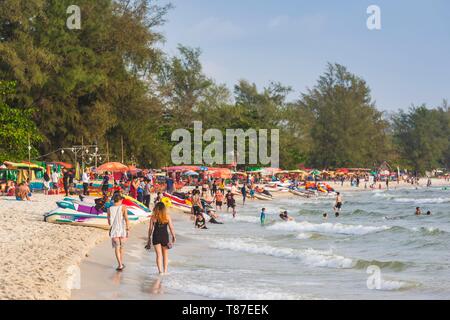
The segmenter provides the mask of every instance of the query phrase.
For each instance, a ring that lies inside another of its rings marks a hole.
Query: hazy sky
[[[444,98],[450,98],[450,1],[446,0],[347,0],[343,1],[329,0],[304,1],[296,0],[170,0],[175,7],[168,15],[168,23],[162,28],[167,40],[165,47],[170,54],[175,54],[178,43],[201,48],[205,73],[221,83],[225,83],[232,89],[239,79],[247,79],[260,87],[265,86],[272,80],[292,86],[296,93],[291,98],[297,98],[306,88],[314,85],[320,74],[324,72],[327,62],[336,62],[344,65],[367,81],[379,108],[386,110],[395,110],[399,108],[407,108],[412,104],[426,103],[432,106],[439,105]],[[382,30],[377,31],[367,30],[367,7],[372,4],[378,5],[381,9]]]

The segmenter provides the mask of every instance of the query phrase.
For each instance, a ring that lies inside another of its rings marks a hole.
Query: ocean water
[[[175,227],[178,235],[178,242],[170,256],[170,275],[163,278],[162,286],[169,289],[201,297],[218,299],[450,299],[450,191],[437,188],[416,190],[406,190],[351,192],[344,193],[344,206],[340,217],[336,219],[332,213],[334,198],[306,199],[291,197],[268,202],[250,201],[243,207],[238,199],[238,215],[234,220],[230,214],[222,213],[224,225],[208,225],[209,230],[196,230],[188,217],[176,217]],[[369,289],[367,282],[371,274],[367,273],[369,265],[380,267],[379,279],[374,289]],[[284,222],[277,217],[281,209],[287,210],[296,221]],[[260,226],[259,213],[262,206],[267,208],[266,225]],[[415,206],[420,206],[424,212],[431,210],[432,216],[414,216]],[[147,264],[144,272],[153,272],[154,265]],[[324,211],[329,213],[328,221],[322,218]]]

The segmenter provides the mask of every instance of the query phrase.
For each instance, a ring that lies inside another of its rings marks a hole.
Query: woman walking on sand
[[[121,204],[123,199],[120,193],[116,193],[113,197],[113,206],[109,207],[107,213],[108,223],[110,226],[110,236],[112,240],[112,245],[115,251],[116,258],[118,263],[117,271],[121,271],[126,267],[123,263],[124,251],[124,244],[128,237],[129,229],[129,224],[128,215],[126,207]]]
[[[161,275],[167,274],[168,270],[168,250],[171,249],[176,240],[175,232],[171,217],[169,215],[163,202],[158,202],[154,207],[148,233],[148,240],[145,248],[149,250],[153,244],[156,255],[156,262],[158,270]],[[172,242],[169,241],[169,229],[172,236]]]

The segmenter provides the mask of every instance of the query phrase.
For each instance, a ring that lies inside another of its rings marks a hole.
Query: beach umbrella
[[[320,175],[320,171],[315,169],[310,172],[311,175],[316,175],[314,176]]]
[[[102,165],[98,167],[96,171],[101,173],[102,172],[108,171],[109,172],[125,172],[129,170],[128,166],[118,162],[107,162],[109,163],[102,164]]]

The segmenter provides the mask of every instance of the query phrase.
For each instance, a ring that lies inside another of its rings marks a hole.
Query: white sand
[[[62,196],[46,196],[39,194],[34,194],[31,202],[17,201],[11,197],[0,197],[0,299],[68,299],[70,295],[70,287],[66,284],[71,272],[77,266],[93,246],[107,237],[107,232],[99,229],[47,223],[43,221],[43,214],[55,208],[55,201],[62,198]]]

